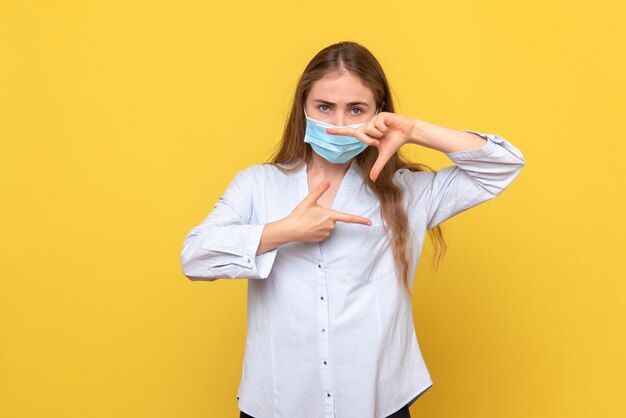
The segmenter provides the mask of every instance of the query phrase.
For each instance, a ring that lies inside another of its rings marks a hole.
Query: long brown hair
[[[288,173],[298,170],[304,162],[310,162],[312,150],[309,144],[304,142],[306,123],[304,115],[304,104],[314,82],[322,78],[329,72],[348,71],[357,76],[372,90],[375,100],[376,108],[386,112],[394,112],[394,107],[388,82],[381,66],[372,53],[363,46],[355,42],[339,42],[323,49],[316,54],[306,67],[297,84],[289,117],[285,125],[281,141],[278,145],[278,150],[268,162],[283,172]],[[410,231],[407,214],[402,205],[402,189],[392,181],[397,170],[405,168],[411,171],[434,171],[429,167],[423,164],[408,161],[397,151],[385,165],[375,183],[370,179],[369,173],[378,156],[378,150],[370,146],[356,156],[356,165],[367,186],[377,195],[380,201],[381,215],[393,233],[392,246],[396,269],[404,287],[410,296],[409,277],[409,267],[408,248],[410,241],[408,235]],[[438,265],[446,250],[446,244],[439,225],[428,230],[428,234],[436,249],[433,260]],[[298,162],[295,166],[287,169],[276,164]]]

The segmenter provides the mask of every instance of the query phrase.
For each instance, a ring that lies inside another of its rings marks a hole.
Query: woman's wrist
[[[281,245],[285,243],[299,240],[297,239],[296,230],[291,219],[288,215],[287,217],[281,219],[275,222],[277,228],[282,241]]]
[[[286,217],[277,221],[266,223],[263,232],[259,246],[257,250],[257,254],[269,251],[293,240],[293,230],[289,221]]]
[[[427,123],[423,121],[418,119],[414,119],[413,125],[413,129],[412,129],[409,137],[406,142],[408,144],[420,145],[424,146],[425,142],[424,140],[425,136],[425,132],[427,129]]]

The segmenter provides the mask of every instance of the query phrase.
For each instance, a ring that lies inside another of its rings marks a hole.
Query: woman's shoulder
[[[278,178],[286,177],[290,176],[297,172],[299,167],[298,161],[291,161],[293,162],[269,163],[261,163],[252,165],[244,170],[248,170],[257,175],[261,176],[280,177]]]
[[[298,164],[282,163],[273,164],[271,163],[258,163],[239,169],[235,174],[234,181],[238,183],[247,183],[252,185],[251,187],[259,186],[265,183],[279,183],[282,181],[289,181],[297,170],[292,169]]]

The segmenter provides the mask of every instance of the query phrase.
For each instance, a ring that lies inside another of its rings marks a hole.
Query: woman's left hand
[[[376,181],[385,164],[390,160],[393,155],[399,148],[410,140],[415,128],[415,120],[399,114],[388,112],[380,112],[374,116],[364,125],[358,128],[327,128],[326,132],[330,134],[339,135],[346,135],[355,137],[367,145],[374,146],[378,148],[379,155],[371,170],[370,175],[371,181]]]

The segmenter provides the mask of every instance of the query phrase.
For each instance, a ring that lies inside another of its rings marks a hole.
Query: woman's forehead
[[[332,103],[338,103],[340,104],[352,102],[359,102],[374,103],[374,95],[370,88],[357,76],[346,71],[339,74],[335,73],[331,73],[314,82],[308,96],[309,100],[320,100]]]

